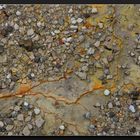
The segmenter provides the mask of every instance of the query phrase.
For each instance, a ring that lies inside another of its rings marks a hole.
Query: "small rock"
[[[33,29],[29,29],[27,32],[27,35],[30,36],[34,34],[34,30]]]
[[[133,105],[130,105],[129,108],[130,111],[134,113],[136,112],[136,111]]]
[[[90,119],[91,117],[91,113],[90,112],[86,112],[88,113],[84,114],[84,116],[86,119]]]
[[[23,114],[19,114],[17,117],[17,120],[22,121],[24,120],[24,118]]]
[[[17,24],[15,24],[14,27],[15,30],[18,30],[19,29],[19,25]]]
[[[108,105],[108,107],[109,109],[113,108],[113,104],[110,102]]]
[[[140,56],[138,56],[138,61],[140,61]]]
[[[64,130],[65,128],[65,126],[64,125],[60,125],[59,128],[60,130]]]
[[[98,41],[94,43],[95,48],[96,47],[99,47],[100,45],[100,41]]]
[[[89,127],[89,131],[92,132],[94,132],[96,128],[95,125],[91,124]]]
[[[15,106],[14,111],[18,111],[17,112],[21,109],[20,108],[19,106]]]
[[[130,56],[134,57],[136,55],[132,52],[131,51]]]
[[[107,88],[104,92],[104,95],[108,96],[110,93],[110,92]]]
[[[94,9],[93,7],[91,12],[94,14],[95,14],[99,11],[96,10],[98,9],[94,7]]]
[[[19,16],[21,15],[21,12],[20,11],[16,11],[16,15]]]
[[[80,23],[84,20],[82,18],[78,18],[77,21],[79,23]]]
[[[102,29],[103,27],[103,23],[99,22],[101,23],[98,23],[99,28]]]
[[[90,48],[87,50],[87,54],[90,55],[94,54],[95,51],[94,48]]]
[[[40,109],[39,108],[35,108],[34,111],[34,112],[37,116],[40,112]]]
[[[24,102],[24,106],[27,107],[29,106],[29,103],[28,102]]]
[[[43,125],[45,121],[40,117],[39,118],[35,120],[35,123],[38,128],[39,128]]]
[[[12,117],[16,117],[18,113],[15,111],[14,111],[11,113]]]
[[[8,136],[12,136],[14,134],[12,132],[8,132]]]
[[[27,116],[25,119],[25,122],[27,122],[31,121],[31,116]]]
[[[31,124],[27,124],[29,129],[31,130],[33,127]]]
[[[8,131],[12,130],[14,126],[12,125],[7,125],[6,128],[7,132]]]
[[[27,126],[25,127],[24,128],[22,132],[24,136],[29,136],[30,135],[30,131],[28,127]]]
[[[1,120],[0,122],[0,127],[1,129],[4,125],[4,124]]]
[[[85,80],[87,78],[87,74],[84,72],[76,72],[77,75],[83,80]]]

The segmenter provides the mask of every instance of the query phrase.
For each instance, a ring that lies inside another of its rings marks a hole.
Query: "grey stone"
[[[109,109],[113,108],[113,104],[110,102],[108,105],[108,107]]]
[[[26,128],[25,126],[22,132],[24,136],[29,136],[30,135],[30,131],[28,127],[27,125]]]
[[[7,132],[8,131],[12,130],[14,126],[12,125],[7,125],[6,128]]]
[[[17,120],[22,121],[24,120],[24,118],[23,114],[19,114],[17,117]]]
[[[135,107],[132,105],[130,105],[129,108],[130,111],[134,113],[136,112]]]
[[[43,125],[45,121],[40,117],[36,119],[35,122],[36,126],[39,128]]]
[[[37,116],[40,112],[40,109],[39,108],[35,108],[34,111],[34,112]]]
[[[1,120],[0,122],[0,127],[1,129],[4,125],[4,124]]]

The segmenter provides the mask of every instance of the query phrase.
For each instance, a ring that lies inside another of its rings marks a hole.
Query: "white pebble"
[[[41,27],[41,22],[37,22],[37,26],[40,27]]]
[[[80,23],[84,20],[82,18],[78,18],[77,21],[79,23]]]
[[[54,33],[57,34],[61,32],[59,30],[55,30]]]
[[[11,75],[12,74],[9,74],[5,77],[8,79],[10,79]]]
[[[103,27],[103,23],[99,22],[101,23],[98,23],[99,28],[102,29]]]
[[[34,112],[37,116],[40,112],[40,109],[36,108],[35,107]]]
[[[107,88],[104,92],[104,95],[108,96],[110,93],[110,92]]]
[[[59,128],[60,130],[64,130],[65,129],[64,125],[60,125]]]
[[[26,107],[30,105],[28,104],[30,103],[24,102],[24,106],[26,106]]]
[[[31,73],[31,77],[35,77],[35,74],[33,73]]]
[[[70,28],[73,29],[77,29],[79,27],[77,26],[71,25]]]
[[[96,10],[98,9],[94,7],[94,9],[93,7],[91,12],[95,14],[99,11]]]
[[[68,13],[72,13],[74,11],[71,9],[69,9]]]
[[[134,113],[135,111],[136,113],[134,106],[132,105],[130,105],[129,108],[130,111]]]
[[[15,24],[14,27],[15,30],[18,30],[19,29],[19,25],[17,24]]]
[[[67,42],[71,42],[73,40],[72,37],[70,37],[66,39]]]
[[[20,10],[19,12],[18,10],[16,13],[17,16],[20,16],[21,14]]]

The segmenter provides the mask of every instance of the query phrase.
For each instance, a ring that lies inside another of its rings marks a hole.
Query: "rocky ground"
[[[63,5],[59,4],[51,5],[43,5],[34,4],[32,5],[0,5],[0,136],[10,136],[14,135],[27,136],[31,135],[62,136],[64,135],[69,136],[77,135],[96,136],[103,135],[108,136],[121,135],[140,135],[140,31],[140,5],[107,5],[103,4],[83,5]]]

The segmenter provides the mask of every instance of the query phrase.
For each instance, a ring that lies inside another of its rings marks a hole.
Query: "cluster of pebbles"
[[[116,75],[110,65],[118,58],[121,51],[122,43],[120,39],[114,33],[115,5],[108,5],[107,11],[103,13],[110,17],[105,20],[97,21],[92,25],[88,22],[101,16],[100,15],[97,8],[87,5],[45,5],[0,5],[0,94],[5,90],[12,91],[17,84],[25,84],[41,80],[56,79],[59,77],[64,76],[67,72],[71,71],[81,80],[90,81],[90,77],[94,75],[97,71],[102,71],[102,75],[97,78],[101,81],[104,86],[108,81],[113,79]],[[110,95],[110,89],[104,89],[104,95],[109,97],[110,101],[103,107],[98,101],[94,107],[100,110],[100,116],[95,119],[91,112],[87,112],[83,115],[84,119],[89,120],[91,124],[86,128],[91,135],[140,135],[140,126],[138,125],[140,122],[140,108],[139,91],[135,90],[125,94],[119,91]],[[0,135],[26,135],[24,136],[33,135],[41,135],[41,129],[45,122],[41,114],[41,109],[37,108],[25,101],[22,100],[11,107],[9,112],[6,114],[0,114]],[[140,33],[136,34],[135,46],[128,53],[136,65],[140,66]],[[51,135],[57,135],[61,132],[65,131],[65,125],[61,124]],[[130,74],[127,67],[127,64],[121,64],[116,67],[123,69],[126,76]]]
[[[17,102],[12,106],[10,107],[8,112],[0,114],[0,135],[3,136],[7,135],[8,136],[22,136],[37,135],[41,135],[41,131],[40,131],[43,126],[45,122],[41,114],[41,110],[37,107],[35,107],[27,102],[22,100],[21,100]]]
[[[48,5],[50,6],[42,5],[33,5],[35,6],[27,5],[7,5],[0,10],[1,19],[0,32],[1,41],[0,42],[0,80],[0,89],[7,89],[12,90],[16,83],[26,83],[31,80],[31,81],[35,81],[43,79],[54,78],[65,75],[63,74],[72,69],[73,72],[83,80],[87,80],[89,74],[93,74],[98,68],[102,68],[104,72],[102,78],[103,79],[111,79],[112,75],[110,74],[109,65],[112,61],[119,51],[119,47],[115,39],[112,44],[112,34],[113,30],[111,24],[113,23],[109,20],[109,24],[105,26],[102,22],[97,23],[97,25],[89,28],[86,20],[90,17],[98,17],[98,12],[97,8],[93,8],[89,6],[85,5]],[[105,52],[109,52],[107,56],[101,56]],[[113,15],[112,6],[109,14],[109,15]],[[79,67],[74,66],[78,63]]]

